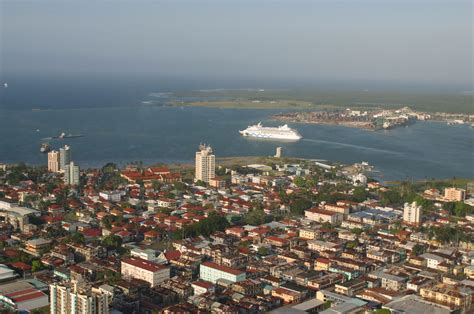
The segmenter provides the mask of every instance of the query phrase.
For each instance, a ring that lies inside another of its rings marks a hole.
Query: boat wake
[[[356,148],[356,149],[369,151],[382,153],[386,154],[397,155],[402,155],[401,153],[394,151],[369,147],[357,145],[338,142],[329,141],[312,139],[305,138],[301,141],[309,142],[325,144],[329,144],[335,146],[345,147]]]

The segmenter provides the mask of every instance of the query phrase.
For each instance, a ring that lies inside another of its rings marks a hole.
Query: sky
[[[362,81],[405,82],[451,86],[472,90],[473,72],[473,9],[471,0],[314,0],[310,1],[292,0],[283,1],[255,0],[210,0],[204,1],[182,0],[154,1],[136,0],[132,1],[0,0],[0,74],[7,75],[93,76],[106,75],[117,77],[135,75],[166,77],[225,79],[229,78],[324,81]]]

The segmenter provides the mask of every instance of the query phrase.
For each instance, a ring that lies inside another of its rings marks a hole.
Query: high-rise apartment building
[[[199,145],[199,151],[196,152],[195,165],[195,179],[196,181],[200,180],[205,182],[209,182],[209,180],[215,177],[215,155],[214,155],[211,147],[206,145]]]
[[[447,201],[464,201],[466,197],[466,190],[452,187],[453,188],[446,188],[444,192],[444,196]]]
[[[50,285],[50,314],[109,314],[109,309],[110,297],[108,293],[104,293],[101,289],[85,285],[72,284],[68,283],[63,285],[55,284]]]
[[[64,171],[66,165],[68,165],[71,161],[71,150],[69,146],[67,145],[66,145],[62,148],[60,148],[59,155],[59,162],[60,170]]]
[[[64,170],[64,180],[65,184],[70,185],[78,185],[79,183],[79,175],[80,171],[79,166],[75,165],[74,162],[71,161],[69,164],[65,165]]]
[[[53,172],[59,172],[60,170],[60,154],[58,151],[54,150],[53,150],[48,153],[48,171]]]
[[[421,225],[422,207],[415,202],[412,203],[405,203],[404,206],[403,215],[403,219],[404,223],[415,226]]]

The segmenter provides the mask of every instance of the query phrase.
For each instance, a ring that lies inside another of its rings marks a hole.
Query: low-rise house
[[[327,222],[332,224],[336,224],[339,223],[343,221],[343,214],[323,209],[316,207],[305,211],[305,217],[310,220],[322,223]]]
[[[434,285],[420,288],[420,295],[426,300],[436,303],[449,306],[452,309],[456,309],[460,310],[464,313],[469,313],[473,309],[473,305],[474,289],[463,286],[457,285],[450,285],[439,283]]]
[[[214,283],[219,279],[223,279],[227,280],[231,282],[235,282],[242,281],[246,279],[246,273],[243,271],[229,267],[220,265],[212,262],[205,262],[200,265],[200,279]]]
[[[152,288],[161,283],[165,280],[170,278],[170,268],[150,261],[144,260],[140,258],[134,257],[130,257],[122,259],[121,264],[121,274],[126,278],[133,278],[142,280],[148,282]]]

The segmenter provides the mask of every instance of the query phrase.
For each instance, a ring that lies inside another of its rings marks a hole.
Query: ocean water
[[[450,126],[439,122],[418,122],[409,126],[386,131],[369,131],[338,126],[302,124],[289,124],[299,130],[303,137],[299,142],[282,143],[241,137],[238,131],[260,121],[266,125],[278,125],[268,117],[282,110],[220,109],[189,107],[172,107],[159,105],[167,102],[172,94],[168,93],[181,89],[196,89],[204,87],[196,82],[139,80],[113,81],[96,79],[88,80],[62,80],[57,78],[53,80],[23,79],[9,79],[8,89],[0,88],[0,163],[26,162],[32,164],[46,164],[47,156],[38,151],[43,138],[65,133],[81,134],[85,137],[50,141],[51,146],[56,149],[66,144],[71,145],[73,160],[84,168],[101,166],[108,162],[115,162],[121,165],[134,161],[141,161],[147,164],[159,162],[192,162],[199,143],[209,143],[217,156],[248,156],[273,155],[277,146],[283,147],[283,154],[287,156],[328,160],[349,163],[366,161],[375,166],[375,175],[384,180],[465,177],[474,178],[474,130],[467,125]],[[217,88],[222,86],[206,83],[205,88]]]

